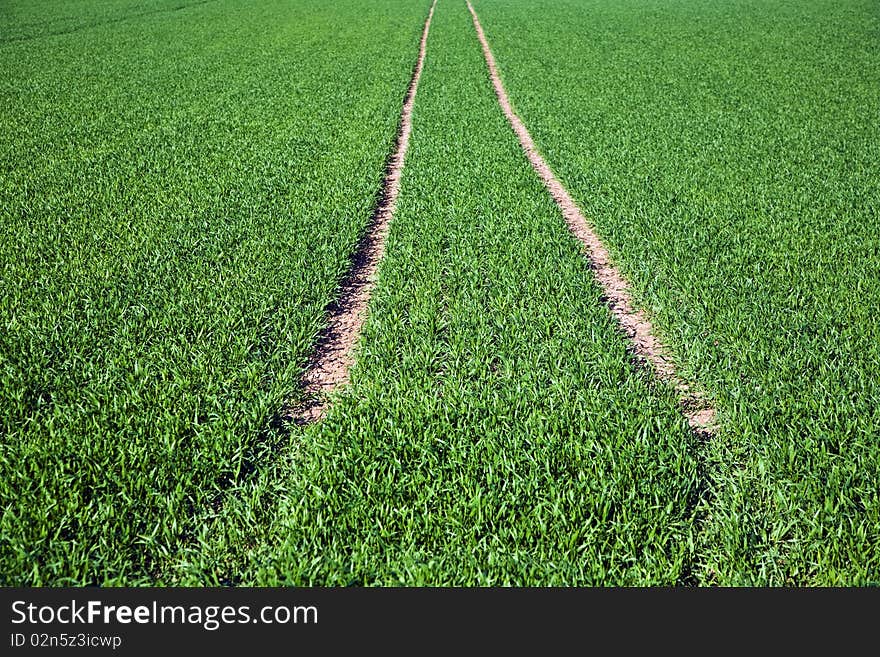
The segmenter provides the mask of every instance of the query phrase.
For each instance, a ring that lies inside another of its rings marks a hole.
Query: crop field
[[[0,15],[0,585],[807,585],[880,583],[880,9],[874,0],[472,0],[511,102],[544,159],[591,223],[681,381],[705,396],[716,417],[704,431],[690,424],[679,391],[642,356],[636,339],[620,325],[591,253],[571,232],[501,109],[466,1],[433,0],[207,0],[5,0]],[[343,348],[327,330],[329,315],[346,312],[346,293],[401,162],[390,229],[368,278],[366,319],[352,348],[350,381],[329,393],[326,415],[304,420],[293,410],[306,398],[305,374],[321,353]],[[407,90],[414,94],[405,161],[401,149]]]
[[[53,24],[77,26],[60,35],[31,26],[23,11],[5,19],[0,48],[2,113],[0,202],[2,282],[0,357],[2,539],[0,569],[3,581],[29,584],[147,582],[192,528],[192,520],[273,441],[271,420],[290,394],[352,250],[369,219],[409,78],[426,7],[388,0],[365,4],[212,2],[170,11],[171,3],[54,3],[77,16],[50,15]]]
[[[553,0],[543,12],[523,0],[475,1],[512,99],[552,167],[594,222],[691,377],[702,382],[717,402],[722,430],[710,444],[712,502],[704,509],[699,572],[706,583],[838,584],[880,580],[880,142],[880,7],[874,2],[731,0],[721,2],[626,0],[619,2]]]
[[[688,544],[697,481],[690,434],[670,398],[630,367],[624,347],[600,301],[586,262],[561,225],[557,211],[529,167],[494,98],[467,10],[438,5],[428,44],[428,64],[420,84],[406,174],[353,382],[323,423],[304,433],[269,536],[243,576],[265,584],[499,585],[532,582],[552,584],[627,583],[674,583],[690,559]]]

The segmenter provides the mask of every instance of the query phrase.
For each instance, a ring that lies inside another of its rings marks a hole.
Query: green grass
[[[685,373],[708,389],[720,409],[721,433],[709,448],[711,503],[703,508],[697,579],[705,584],[855,584],[880,581],[880,171],[880,10],[876,2],[861,0],[727,0],[723,2],[632,0],[617,2],[478,0],[476,5],[513,102],[551,165],[596,225],[675,352]]]
[[[7,0],[0,4],[0,44],[10,42],[44,38],[126,21],[137,23],[139,19],[153,14],[186,10],[215,0]]]
[[[293,432],[284,465],[241,493],[241,501],[221,513],[182,566],[181,582],[318,585],[473,585],[670,584],[687,577],[692,557],[692,513],[700,488],[693,439],[667,388],[654,389],[645,373],[634,370],[578,246],[521,151],[494,98],[465,4],[440,0],[432,25],[427,60],[415,104],[414,125],[399,203],[350,387],[340,396],[324,423]],[[276,511],[267,514],[262,508],[275,496],[281,500]]]
[[[278,438],[270,420],[292,392],[351,251],[371,213],[413,65],[428,2],[244,2],[221,0],[170,12],[179,2],[97,2],[3,3],[0,48],[0,370],[0,583],[9,585],[147,583],[196,531],[203,510]]]
[[[6,0],[0,8],[0,585],[155,584],[574,585],[724,584],[810,585],[880,583],[880,52],[880,10],[872,0],[475,0],[509,93],[547,160],[592,220],[688,379],[705,389],[719,409],[720,431],[704,445],[689,432],[670,389],[633,366],[579,247],[525,158],[494,97],[465,2],[440,0],[435,14],[399,202],[352,379],[322,423],[307,428],[278,426],[278,410],[296,399],[299,376],[376,198],[429,2],[281,0],[85,0],[77,2]]]

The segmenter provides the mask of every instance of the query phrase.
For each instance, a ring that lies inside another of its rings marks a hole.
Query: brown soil
[[[671,383],[678,394],[680,409],[694,431],[709,436],[715,432],[715,412],[703,395],[692,390],[677,374],[666,347],[655,336],[651,323],[644,312],[633,307],[629,285],[612,263],[607,250],[568,192],[558,180],[540,154],[526,127],[514,111],[501,81],[497,66],[476,13],[468,0],[468,4],[489,70],[492,83],[503,111],[514,130],[529,160],[559,207],[570,230],[586,247],[595,277],[603,292],[607,305],[619,324],[637,358],[650,364],[658,378]]]
[[[425,23],[421,38],[418,57],[402,108],[396,141],[387,165],[378,203],[364,235],[356,248],[349,271],[342,283],[338,300],[328,305],[326,327],[318,337],[315,351],[302,378],[301,385],[303,398],[300,404],[288,412],[288,418],[301,425],[313,423],[323,418],[327,411],[331,392],[349,381],[350,369],[354,361],[354,352],[367,312],[367,307],[375,282],[377,269],[384,253],[385,244],[400,188],[401,177],[412,125],[412,114],[417,87],[425,60],[427,39],[436,1],[434,0]]]

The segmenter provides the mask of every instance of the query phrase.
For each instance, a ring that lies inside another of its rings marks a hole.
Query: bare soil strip
[[[412,114],[416,92],[426,54],[426,46],[431,20],[437,3],[433,0],[421,37],[418,57],[402,108],[396,140],[386,168],[377,206],[352,258],[351,266],[341,285],[339,299],[327,306],[327,325],[318,337],[314,353],[301,380],[302,401],[284,415],[299,425],[311,424],[323,418],[328,410],[330,392],[349,381],[350,369],[354,361],[354,351],[366,316],[368,303],[375,283],[378,266],[384,254],[385,244],[400,188],[401,177],[412,125]]]
[[[633,307],[629,284],[611,262],[609,253],[570,195],[556,177],[540,154],[527,128],[515,112],[501,81],[495,60],[477,15],[471,3],[467,0],[468,5],[500,105],[513,128],[529,160],[559,207],[570,230],[586,247],[594,275],[603,292],[607,305],[627,338],[637,359],[650,364],[658,378],[671,384],[678,395],[680,408],[693,431],[706,435],[714,435],[716,413],[704,396],[694,390],[678,376],[668,350],[655,336],[651,323],[644,312]]]

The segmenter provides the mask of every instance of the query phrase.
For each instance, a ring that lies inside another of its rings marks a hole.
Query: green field
[[[552,166],[601,233],[689,375],[709,389],[719,409],[722,431],[710,447],[713,500],[703,511],[699,575],[703,583],[836,584],[880,581],[880,218],[880,11],[876,2],[729,0],[722,2],[627,0],[617,2],[554,0],[543,5],[517,0],[476,0],[477,8],[514,104]]]
[[[718,410],[718,431],[709,439],[690,432],[672,388],[635,363],[578,244],[524,155],[496,100],[465,0],[437,1],[399,198],[351,378],[322,422],[300,427],[281,420],[300,395],[300,377],[376,204],[431,1],[187,0],[4,1],[0,6],[0,500],[0,585],[807,585],[880,583],[880,6],[872,0],[473,0],[513,103],[547,161],[593,223],[672,355],[681,376],[705,391]]]
[[[212,2],[171,12],[171,2],[58,3],[46,29],[35,27],[15,3],[3,2],[0,159],[0,264],[0,391],[2,447],[0,454],[0,579],[8,584],[149,582],[185,536],[195,531],[194,518],[278,437],[271,420],[291,394],[329,302],[374,204],[418,46],[425,5],[391,1],[335,3],[301,2]],[[54,25],[78,26],[57,35]]]
[[[270,532],[245,567],[214,564],[219,580],[241,578],[263,584],[489,585],[638,583],[673,584],[692,560],[688,548],[698,484],[691,437],[669,394],[653,390],[647,376],[633,371],[584,260],[524,157],[496,102],[465,6],[438,6],[428,43],[428,62],[420,84],[406,175],[352,385],[324,422],[292,437],[297,445]],[[242,523],[241,542],[250,539],[250,523]],[[222,541],[234,542],[227,529]]]

